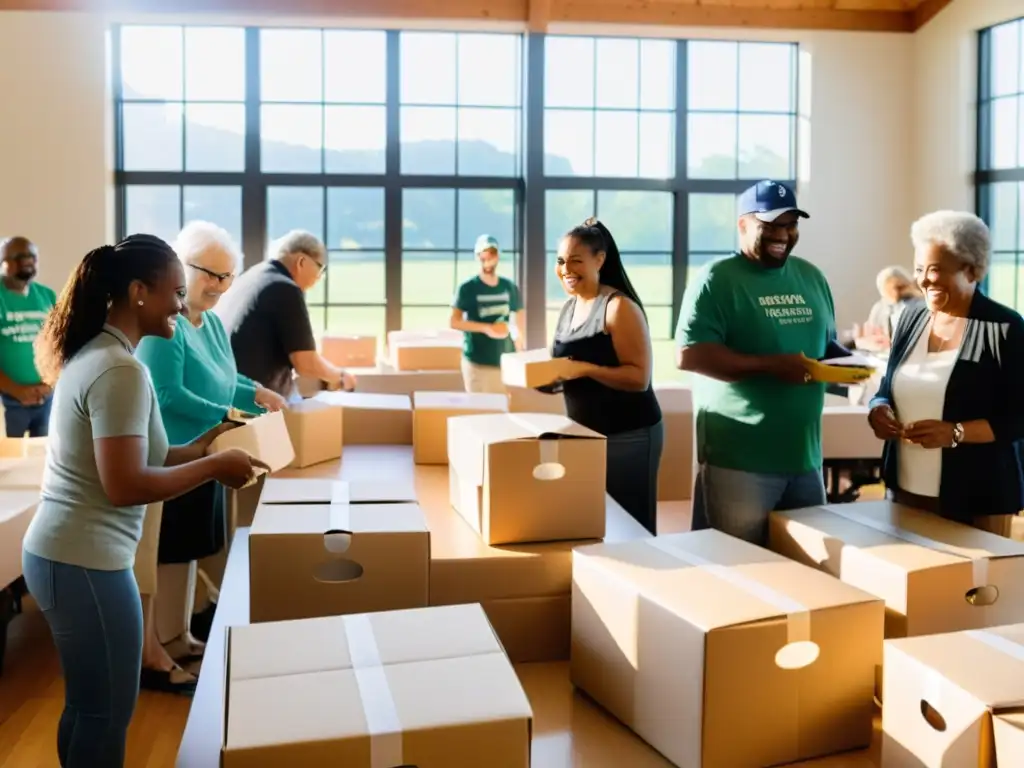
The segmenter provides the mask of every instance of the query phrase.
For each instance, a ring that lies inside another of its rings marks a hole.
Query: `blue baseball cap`
[[[475,253],[478,254],[491,249],[496,250],[500,255],[500,249],[498,241],[495,237],[485,234],[478,236],[475,245]]]
[[[738,216],[742,216],[752,214],[761,221],[769,223],[773,222],[781,215],[788,212],[794,212],[800,217],[809,219],[809,215],[798,207],[795,193],[786,185],[770,180],[764,180],[752,186],[739,195],[737,207]]]

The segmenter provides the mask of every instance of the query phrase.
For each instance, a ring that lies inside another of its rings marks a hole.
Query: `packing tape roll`
[[[709,561],[694,553],[675,547],[667,539],[656,537],[645,541],[650,545],[678,559],[705,570],[724,581],[777,608],[787,616],[787,644],[810,641],[811,637],[810,611],[807,607],[795,600],[764,585],[746,577],[725,566]]]
[[[402,727],[381,660],[369,615],[361,614],[344,616],[345,632],[352,664],[366,720],[371,749],[371,759],[370,768],[390,768],[404,764]]]
[[[852,510],[839,510],[834,506],[830,506],[828,511],[852,522],[860,524],[904,541],[965,559],[971,559],[973,588],[988,586],[989,557],[968,558],[963,552],[949,545],[872,518],[855,514]]]
[[[973,639],[983,643],[991,648],[1011,657],[1018,661],[1024,663],[1024,646],[1004,636],[985,630],[969,630],[964,633]]]

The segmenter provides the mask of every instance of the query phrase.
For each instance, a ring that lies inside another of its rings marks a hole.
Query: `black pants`
[[[162,564],[173,563],[188,563],[217,553],[224,547],[226,538],[226,496],[224,488],[219,483],[211,481],[179,497],[165,502],[163,508],[159,541],[158,562]]]
[[[664,439],[664,424],[660,421],[652,426],[611,435],[607,437],[606,488],[609,495],[653,535],[657,532],[657,504],[658,474]]]

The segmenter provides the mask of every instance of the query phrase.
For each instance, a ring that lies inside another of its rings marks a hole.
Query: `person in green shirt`
[[[460,285],[453,300],[450,328],[464,332],[462,371],[467,392],[505,393],[505,389],[501,379],[500,362],[502,353],[522,350],[525,338],[526,319],[519,291],[514,282],[497,274],[500,252],[498,240],[489,235],[481,235],[475,243],[475,253],[480,269],[479,274]],[[514,319],[515,331],[511,332],[509,322]]]
[[[812,380],[805,361],[850,354],[836,343],[833,299],[826,278],[816,266],[791,254],[799,239],[798,220],[809,216],[798,207],[793,191],[778,182],[762,181],[744,192],[738,200],[740,252],[706,265],[686,289],[676,332],[677,366],[693,373],[699,470],[694,488],[693,529],[711,527],[757,544],[765,544],[770,511],[806,507],[826,503],[822,472],[821,423],[825,386]]]
[[[38,249],[30,240],[20,236],[6,239],[0,245],[4,273],[0,290],[0,399],[3,405],[7,437],[43,437],[47,435],[53,391],[42,380],[34,362],[34,344],[46,318],[56,303],[56,294],[52,289],[36,282],[38,263]]]

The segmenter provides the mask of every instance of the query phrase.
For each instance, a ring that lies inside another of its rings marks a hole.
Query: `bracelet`
[[[964,439],[964,429],[963,424],[958,422],[953,426],[953,439],[950,447],[953,448],[957,447]]]

